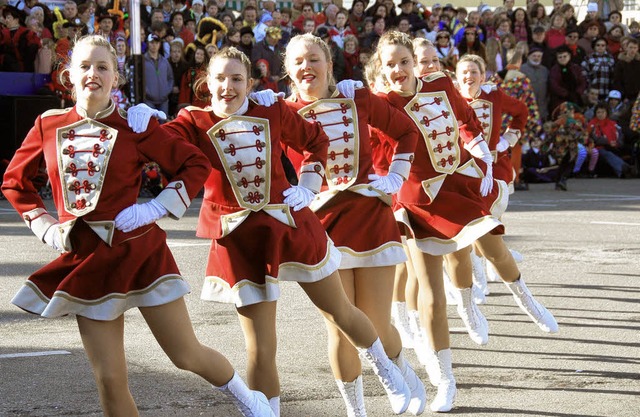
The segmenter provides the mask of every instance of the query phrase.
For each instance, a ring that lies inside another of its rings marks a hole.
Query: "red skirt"
[[[510,156],[508,152],[502,152],[498,154],[497,160],[493,166],[493,175],[495,179],[504,181],[507,185],[509,190],[509,194],[513,194],[514,190],[515,171],[513,165],[512,165]]]
[[[406,261],[406,256],[402,247],[400,235],[393,213],[392,208],[376,197],[368,197],[349,191],[344,191],[339,193],[315,212],[327,233],[343,256],[339,269],[346,269],[395,265]]]
[[[340,254],[328,237],[317,218],[310,209],[305,208],[297,212],[291,211],[296,227],[289,226],[261,211],[251,213],[239,226],[228,235],[212,241],[201,298],[205,300],[232,303],[239,307],[267,301],[276,301],[280,293],[278,281],[316,282],[330,275],[337,270],[340,263]]]
[[[55,317],[74,314],[97,320],[113,320],[130,308],[162,305],[178,299],[190,291],[189,286],[181,277],[175,261],[166,243],[166,233],[155,223],[130,232],[131,237],[111,248],[93,232],[80,218],[71,231],[72,252],[65,253],[30,276],[12,300],[15,305],[29,312],[48,317]]]
[[[421,251],[436,256],[455,252],[468,246],[476,240],[487,233],[504,234],[504,227],[498,218],[502,213],[508,199],[506,184],[502,181],[495,181],[493,191],[486,197],[482,198],[479,192],[481,179],[456,173],[447,176],[434,201],[429,204],[415,204],[404,201],[398,201],[399,208],[396,212],[396,219],[406,225],[410,234],[409,238],[415,238],[417,246]],[[411,186],[415,188],[414,192],[423,193],[421,184],[408,183],[403,186]]]

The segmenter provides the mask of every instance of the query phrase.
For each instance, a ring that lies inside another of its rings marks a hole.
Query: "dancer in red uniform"
[[[117,59],[114,48],[101,36],[88,36],[77,42],[71,58],[70,75],[77,101],[76,107],[49,111],[39,117],[10,164],[4,177],[2,191],[37,237],[63,254],[32,275],[11,302],[30,312],[49,318],[75,313],[86,353],[93,369],[104,414],[110,416],[137,416],[138,412],[128,386],[123,336],[125,311],[137,306],[165,352],[178,367],[196,373],[229,395],[245,416],[264,416],[270,407],[263,394],[250,391],[221,354],[200,344],[193,331],[183,297],[189,291],[166,244],[166,234],[154,222],[162,217],[180,218],[204,182],[211,168],[205,156],[195,147],[159,130],[156,121],[145,134],[135,134],[127,126],[126,114],[111,101],[110,91],[118,85]],[[140,186],[142,165],[149,160],[157,161],[164,171],[170,173],[173,180],[156,199],[144,204],[135,204]],[[43,162],[47,168],[59,220],[49,215],[32,182]]]
[[[481,123],[485,139],[494,158],[493,170],[495,178],[505,181],[508,185],[510,194],[514,193],[514,181],[516,176],[509,152],[509,148],[517,144],[527,122],[528,112],[527,107],[522,101],[515,99],[504,92],[494,84],[485,83],[486,75],[486,65],[483,59],[476,55],[468,54],[461,58],[457,66],[456,72],[460,92],[474,110]],[[474,252],[481,252],[477,247],[470,252],[473,270],[474,282],[482,293],[478,295],[482,298],[489,293],[486,274],[482,259]],[[503,115],[511,115],[510,125],[505,132],[501,135]]]
[[[313,212],[307,208],[321,187],[329,140],[318,125],[308,123],[280,99],[268,108],[249,101],[247,96],[252,84],[249,59],[234,47],[221,51],[212,57],[208,72],[208,83],[212,96],[211,108],[187,108],[182,110],[176,119],[162,127],[188,139],[204,151],[214,168],[205,185],[205,193],[197,231],[198,236],[213,238],[202,295],[203,299],[235,303],[245,337],[248,355],[248,386],[266,393],[275,415],[279,415],[280,388],[276,364],[276,301],[279,296],[279,280],[297,281],[328,320],[337,327],[371,364],[386,389],[395,412],[404,412],[410,403],[410,391],[399,370],[388,358],[372,324],[363,313],[350,303],[341,285],[337,270],[341,257]],[[303,155],[299,171],[300,183],[294,187],[288,183],[280,159],[283,145]]]
[[[487,328],[486,321],[471,299],[472,276],[468,253],[470,244],[479,239],[485,256],[504,271],[503,278],[521,306],[542,328],[551,331],[557,330],[557,325],[550,313],[535,301],[521,279],[519,272],[500,236],[505,229],[493,213],[500,213],[506,203],[506,183],[492,179],[492,157],[475,114],[447,76],[437,72],[417,79],[413,73],[415,57],[409,36],[395,32],[387,32],[379,41],[376,60],[391,91],[385,95],[389,102],[409,115],[424,136],[418,142],[409,178],[398,193],[399,217],[409,230],[408,243],[420,284],[420,323],[425,326],[438,359],[438,393],[431,406],[432,411],[448,411],[452,408],[456,390],[451,364],[451,355],[442,276],[442,256],[447,255],[453,281],[467,300],[458,308],[468,330],[480,332]],[[477,333],[478,338],[486,336]]]
[[[326,169],[327,181],[311,206],[331,239],[342,254],[342,261],[339,268],[342,284],[352,303],[367,314],[379,334],[387,354],[397,364],[412,392],[412,401],[408,410],[415,415],[422,413],[426,404],[426,395],[424,386],[402,354],[402,344],[397,330],[390,323],[390,311],[395,265],[406,260],[391,206],[391,194],[395,194],[408,176],[418,133],[416,128],[406,116],[364,88],[355,89],[353,100],[346,98],[336,89],[331,70],[333,64],[329,47],[318,37],[308,34],[294,37],[287,47],[285,63],[295,93],[286,104],[309,122],[321,127],[330,139]],[[330,359],[335,378],[346,404],[348,415],[360,416],[365,415],[361,365],[357,351],[340,330],[328,322]],[[389,170],[385,176],[374,175],[368,125],[385,132],[391,139],[393,150]],[[302,155],[289,148],[287,154],[297,168],[301,165]]]

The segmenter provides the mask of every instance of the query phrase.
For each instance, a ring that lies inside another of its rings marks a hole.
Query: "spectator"
[[[364,11],[366,4],[365,0],[354,0],[351,8],[349,11],[349,21],[351,25],[352,32],[357,36],[363,33],[364,29],[364,21],[366,16]]]
[[[181,13],[186,19],[186,17],[188,13],[188,9],[185,0],[173,0],[173,6],[172,8],[174,13],[177,12]]]
[[[486,62],[487,59],[485,46],[481,43],[478,37],[476,26],[468,25],[464,31],[464,39],[458,46],[460,58],[466,54],[474,54],[479,56]]]
[[[563,4],[564,4],[564,0],[552,0],[552,3],[553,9],[550,14],[550,16],[560,12],[560,10]]]
[[[170,21],[171,29],[176,37],[180,37],[184,41],[185,45],[189,45],[190,43],[194,42],[195,38],[195,34],[189,30],[184,26],[184,14],[178,11],[174,11],[171,15]]]
[[[396,25],[399,25],[400,20],[403,18],[407,18],[409,22],[410,27],[410,31],[413,32],[427,28],[426,22],[424,20],[414,9],[415,7],[415,2],[412,0],[401,0],[399,5],[401,12],[396,19]]]
[[[192,0],[191,4],[190,13],[191,17],[195,20],[196,26],[200,22],[201,18],[205,16],[204,8],[204,4],[203,0]],[[213,4],[215,7],[217,11],[217,4]],[[215,15],[212,17],[215,18]]]
[[[607,44],[605,39],[601,38],[596,38],[593,42],[593,46],[594,52],[583,61],[582,66],[584,70],[590,87],[599,89],[599,100],[605,100],[607,97],[612,84],[614,72],[615,61],[613,57],[607,50]]]
[[[284,50],[279,46],[279,42],[282,36],[280,28],[272,27],[267,29],[265,38],[263,41],[256,44],[251,53],[251,62],[255,64],[259,59],[265,59],[268,63],[268,67],[271,73],[271,80],[278,83],[278,91],[287,92],[285,81],[281,81]]]
[[[613,84],[613,88],[621,92],[624,100],[634,104],[640,90],[640,58],[639,51],[640,41],[634,38],[630,38],[625,52],[620,54],[614,68]]]
[[[76,18],[78,13],[78,6],[76,2],[72,0],[67,0],[64,4],[62,12],[62,14],[65,20],[70,21]]]
[[[187,70],[183,74],[180,83],[177,111],[184,107],[191,105],[203,108],[209,105],[211,100],[210,93],[206,82],[204,82],[207,72],[207,68],[209,60],[209,56],[204,46],[200,45],[195,47],[192,59]]]
[[[487,38],[486,46],[487,66],[486,71],[486,75],[488,79],[498,72],[503,70],[506,63],[503,62],[501,58],[500,53],[501,46],[499,40],[494,37]]]
[[[551,24],[550,28],[546,32],[546,37],[545,41],[547,46],[552,49],[555,49],[565,44],[565,33],[567,25],[564,15],[560,13],[552,14],[551,20]]]
[[[529,22],[532,28],[539,25],[542,26],[549,26],[550,24],[549,17],[547,16],[545,6],[537,2],[531,6],[529,17]]]
[[[565,35],[565,45],[570,49],[572,56],[572,62],[581,65],[587,55],[584,49],[578,45],[579,36],[579,32],[577,27],[573,26],[567,28]]]
[[[374,51],[380,38],[385,31],[386,25],[384,16],[377,15],[372,19],[373,26],[373,30],[369,33],[365,37],[362,42],[363,47]]]
[[[343,55],[345,66],[344,78],[349,79],[363,81],[364,69],[360,63],[359,50],[359,43],[357,37],[353,35],[347,35],[344,39],[344,46]]]
[[[173,89],[174,83],[173,72],[167,59],[160,54],[161,44],[161,40],[156,34],[149,34],[147,38],[147,51],[144,55],[144,69],[145,91],[145,97],[144,101],[148,106],[168,114],[169,96]]]
[[[582,48],[587,56],[593,52],[593,48],[592,46],[593,42],[596,38],[604,35],[604,32],[600,33],[601,25],[597,20],[591,20],[584,25],[584,32],[582,36],[578,41],[578,46]]]
[[[584,112],[583,113],[586,121],[588,121],[595,117],[595,109],[596,105],[600,102],[599,97],[599,90],[596,88],[589,88],[586,93],[585,98]]]
[[[2,11],[2,15],[4,19],[5,28],[0,31],[0,67],[3,71],[26,72],[34,72],[34,65],[37,53],[42,46],[41,41],[36,33],[21,24],[22,12],[12,6],[6,6]]]
[[[304,19],[303,26],[303,32],[301,32],[305,34],[310,33],[314,33],[315,31],[315,20],[313,19]]]
[[[291,15],[291,9],[287,8],[284,8],[280,10],[281,17],[280,26],[284,37],[285,32],[289,38],[291,37],[293,28],[292,24]]]
[[[249,27],[253,29],[257,26],[258,22],[257,18],[258,14],[256,7],[251,5],[249,5],[244,8],[242,15],[243,26]]]
[[[309,2],[304,2],[301,6],[301,13],[298,18],[294,20],[292,26],[297,29],[301,32],[306,33],[303,27],[305,23],[305,20],[311,19],[313,20],[315,16],[313,10],[313,3]],[[315,19],[314,21],[314,30],[315,28]]]
[[[347,12],[343,10],[337,13],[336,18],[336,22],[335,26],[329,29],[329,35],[334,43],[340,48],[343,49],[344,47],[344,38],[349,35],[353,34],[347,20]]]
[[[582,106],[582,96],[586,90],[588,83],[580,66],[571,62],[571,51],[565,46],[561,46],[555,50],[556,60],[556,64],[551,68],[549,76],[550,103],[549,110],[551,112],[562,103],[568,101]]]
[[[316,29],[316,35],[326,43],[329,47],[331,54],[331,59],[333,63],[333,77],[336,81],[340,81],[344,79],[345,68],[345,64],[343,52],[330,37],[329,32],[326,26],[321,26]]]
[[[109,14],[98,16],[98,28],[96,34],[101,36],[107,39],[111,43],[115,46],[115,41],[118,36],[124,36],[124,33],[115,31],[114,28],[116,28],[118,20],[117,16],[113,16]]]
[[[545,40],[546,36],[546,29],[542,26],[535,26],[532,30],[532,41],[529,45],[529,49],[537,48],[543,51],[543,65],[550,69],[554,65],[555,61],[555,53],[552,49],[548,47]]]
[[[219,14],[220,12],[216,0],[208,0],[205,5],[206,7],[206,11],[205,15],[206,17],[210,17],[218,19],[219,18]]]
[[[611,12],[616,11],[622,12],[624,5],[623,0],[596,0],[597,5],[598,9],[598,17],[603,20],[608,17]]]
[[[260,17],[259,22],[253,29],[256,42],[261,42],[266,35],[266,28],[273,26],[273,18],[271,13],[264,11]]]
[[[618,25],[613,25],[608,31],[605,37],[607,44],[607,49],[612,57],[617,57],[620,52],[622,48],[621,42],[623,37],[623,31],[622,26]]]
[[[184,58],[184,46],[181,39],[179,38],[170,43],[170,48],[169,63],[172,70],[174,83],[172,91],[169,97],[169,111],[168,116],[172,117],[176,115],[178,110],[180,87],[183,75],[185,74],[189,67],[189,65]]]
[[[629,120],[623,120],[627,118],[628,108],[626,104],[622,99],[622,95],[620,91],[613,89],[611,89],[606,100],[609,107],[609,118],[617,123],[621,130],[621,123]]]
[[[336,20],[339,9],[335,4],[329,4],[324,10],[323,12],[318,14],[315,19],[316,27],[322,25],[330,29],[336,26]]]
[[[631,176],[632,172],[632,167],[622,159],[619,154],[620,148],[618,126],[615,121],[609,119],[609,108],[607,103],[599,103],[596,107],[595,113],[596,115],[588,124],[588,131],[595,144],[600,156],[600,160],[604,161],[614,172],[618,178],[626,178]]]
[[[248,57],[252,57],[252,52],[254,45],[254,34],[252,29],[248,27],[242,27],[239,32],[240,32],[240,42],[239,49]]]
[[[223,45],[223,47],[229,47],[233,46],[234,47],[239,48],[241,40],[241,36],[240,31],[237,30],[233,28],[232,28],[230,29],[229,29],[225,37],[225,41]]]
[[[279,92],[277,82],[273,80],[269,67],[269,62],[265,59],[260,59],[255,63],[256,71],[255,69],[256,74],[253,87],[254,91],[260,91],[268,89],[275,92]]]
[[[527,44],[531,42],[531,29],[530,25],[526,11],[522,8],[518,8],[514,10],[512,17],[512,32],[516,38],[516,42],[525,41]]]
[[[541,137],[533,137],[529,142],[530,146],[528,150],[522,157],[522,180],[525,184],[534,183],[547,183],[556,182],[558,177],[559,169],[558,165],[551,163],[551,158],[545,146],[543,149],[543,143]]]
[[[529,50],[527,62],[521,66],[521,72],[526,75],[531,82],[531,86],[534,92],[540,115],[541,121],[546,121],[548,117],[548,94],[549,70],[542,64],[544,52],[538,48],[532,48]]]
[[[567,27],[577,27],[578,23],[575,15],[575,11],[574,7],[570,4],[566,3],[561,6],[560,11],[565,18]]]
[[[436,42],[434,45],[436,49],[438,57],[440,60],[442,69],[454,72],[459,56],[459,51],[453,44],[450,33],[447,31],[441,30],[436,37]]]

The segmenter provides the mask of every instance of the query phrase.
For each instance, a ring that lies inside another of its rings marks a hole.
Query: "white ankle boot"
[[[271,409],[275,417],[280,417],[280,398],[281,397],[277,396],[268,399],[270,406]]]
[[[415,348],[415,340],[421,335],[419,334],[420,330],[419,313],[417,310],[407,310],[407,315],[409,327],[414,341],[414,350]]]
[[[226,385],[219,387],[214,387],[226,395],[234,404],[244,417],[275,417],[273,412],[266,397],[262,392],[250,390],[240,376],[235,372],[232,378]]]
[[[364,360],[372,366],[374,372],[378,377],[384,388],[390,401],[392,410],[396,414],[404,413],[408,408],[411,398],[411,392],[402,375],[398,368],[388,357],[379,338],[368,348],[358,348],[359,353]]]
[[[420,328],[417,334],[419,335],[416,339],[416,354],[420,363],[424,366],[429,378],[430,383],[434,386],[438,385],[440,378],[440,371],[437,358],[435,351],[431,348],[431,344],[428,336],[424,328]]]
[[[554,333],[558,332],[558,325],[553,315],[535,299],[525,284],[524,279],[520,278],[512,283],[505,282],[505,284],[512,293],[517,304],[544,332]]]
[[[490,294],[487,282],[486,272],[481,258],[472,251],[471,252],[471,256],[473,279],[474,285],[478,287],[482,292],[485,296]]]
[[[457,289],[459,300],[457,311],[460,317],[464,323],[470,337],[474,342],[480,345],[484,345],[488,343],[489,334],[488,333],[488,322],[475,303],[473,299],[472,288],[467,288],[465,289]]]
[[[424,385],[418,377],[409,363],[405,358],[403,352],[401,351],[398,357],[392,360],[400,370],[405,381],[409,387],[411,392],[411,399],[407,411],[414,415],[422,414],[426,406],[427,396]]]
[[[392,322],[398,331],[400,335],[403,348],[413,348],[414,344],[413,335],[409,326],[409,320],[407,315],[406,302],[392,302],[391,314]]]
[[[345,402],[347,413],[347,417],[367,417],[364,401],[363,387],[361,374],[352,382],[345,382],[340,380],[336,380],[340,392]]]
[[[452,409],[457,389],[456,388],[456,382],[453,375],[452,366],[451,349],[445,349],[437,352],[437,357],[441,375],[436,396],[430,406],[431,410],[435,412],[447,412]]]

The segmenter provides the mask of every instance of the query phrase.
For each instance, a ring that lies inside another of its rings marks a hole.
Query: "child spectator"
[[[588,133],[593,141],[599,153],[600,157],[614,172],[618,178],[626,178],[631,176],[632,172],[631,166],[624,161],[620,156],[620,148],[618,128],[617,123],[609,118],[609,107],[607,103],[599,103],[596,107],[595,116],[588,124]]]
[[[259,59],[255,64],[257,75],[254,82],[254,91],[260,91],[269,89],[275,92],[279,92],[277,82],[271,78],[271,73],[269,67],[269,62],[265,59]]]

